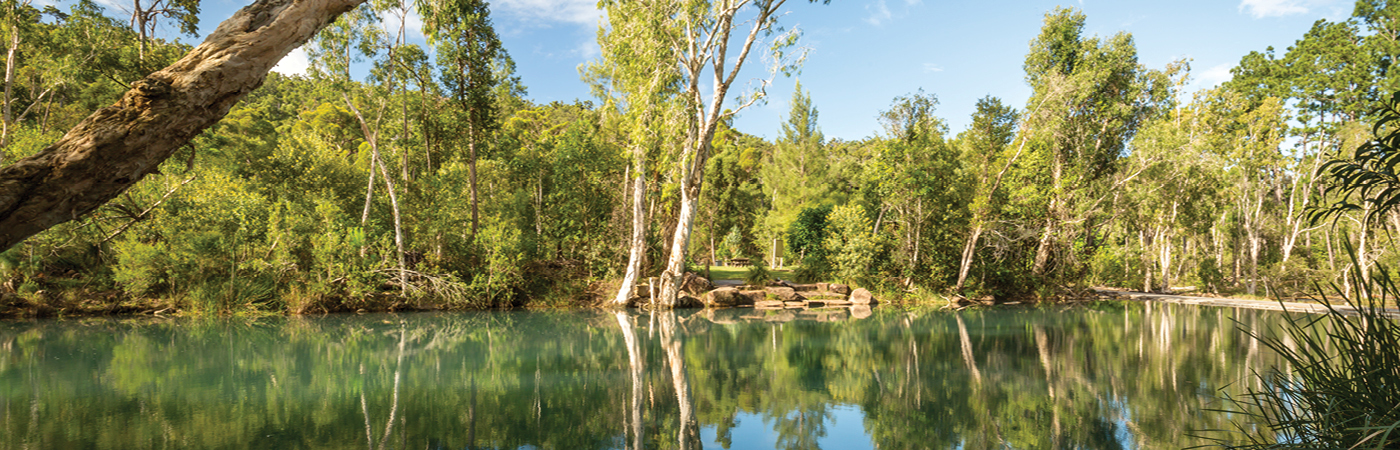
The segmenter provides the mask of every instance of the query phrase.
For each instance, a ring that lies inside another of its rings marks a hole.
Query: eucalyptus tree
[[[620,128],[631,157],[629,169],[631,193],[631,235],[628,240],[629,256],[624,271],[624,277],[613,301],[614,305],[625,305],[632,296],[641,273],[646,247],[646,234],[649,224],[646,206],[649,153],[662,147],[664,142],[678,140],[683,101],[679,95],[682,80],[680,71],[674,64],[680,49],[660,44],[681,33],[678,21],[668,19],[679,13],[675,2],[638,2],[610,1],[599,4],[608,12],[607,26],[599,28],[598,37],[602,58],[583,67],[584,77],[590,80],[595,94],[604,101],[604,110]]]
[[[38,153],[0,169],[0,249],[7,249],[35,233],[86,214],[124,192],[206,128],[219,121],[238,100],[261,84],[268,71],[293,49],[300,46],[339,15],[360,4],[362,0],[260,0],[236,12],[197,47],[174,64],[131,84],[131,88],[118,102],[87,117],[61,139]]]
[[[665,271],[661,274],[660,307],[673,307],[678,297],[706,164],[712,153],[712,141],[719,122],[763,98],[762,88],[744,97],[733,108],[726,108],[730,89],[755,46],[766,47],[773,52],[777,72],[792,73],[805,53],[794,51],[799,34],[794,30],[780,31],[777,24],[787,0],[721,0],[715,1],[694,0],[684,2],[652,4],[648,2],[603,2],[611,25],[616,10],[623,24],[637,21],[657,31],[659,38],[644,41],[630,40],[636,47],[631,50],[648,62],[631,68],[622,66],[626,61],[610,62],[631,73],[613,76],[646,79],[657,73],[674,74],[678,79],[678,97],[684,107],[679,124],[685,135],[676,156],[680,201],[675,232],[672,238]],[[613,33],[635,33],[635,27],[614,26]],[[731,55],[731,46],[737,46],[737,54]],[[702,81],[709,81],[709,86],[702,87]],[[634,12],[628,8],[642,9]]]
[[[437,51],[438,63],[441,67],[441,83],[455,104],[458,124],[463,127],[462,134],[466,141],[471,198],[471,239],[475,240],[479,227],[479,189],[477,183],[478,146],[483,142],[485,136],[499,126],[499,115],[492,93],[501,81],[493,70],[493,64],[508,57],[496,34],[489,16],[489,6],[484,0],[422,0],[419,10],[424,14],[424,31]]]
[[[163,17],[174,20],[179,31],[184,35],[194,36],[198,29],[200,6],[200,0],[152,0],[147,4],[143,5],[141,0],[132,0],[132,13],[130,21],[131,26],[137,31],[139,37],[138,46],[138,54],[141,60],[145,60],[149,44],[159,24],[157,20]]]
[[[378,25],[378,17],[368,3],[352,11],[320,33],[313,48],[308,52],[312,59],[312,72],[314,76],[325,78],[341,95],[343,102],[358,122],[361,134],[370,150],[370,167],[364,207],[361,217],[362,225],[369,219],[377,174],[381,178],[390,201],[394,230],[394,238],[398,267],[398,278],[401,288],[407,288],[405,236],[398,192],[380,150],[383,119],[388,102],[378,100],[374,115],[367,119],[355,99],[359,85],[351,79],[351,64],[365,56],[373,57],[379,52],[385,32]],[[394,83],[390,81],[387,89],[392,92]]]
[[[1033,40],[1025,62],[1026,79],[1034,92],[1028,105],[1044,104],[1028,118],[1035,146],[1046,151],[1049,169],[1045,213],[1032,268],[1034,275],[1043,276],[1056,269],[1071,269],[1076,258],[1072,243],[1100,224],[1104,191],[1103,181],[1116,171],[1126,145],[1138,128],[1167,102],[1168,82],[1161,72],[1149,70],[1140,65],[1132,35],[1121,31],[1106,39],[1082,36],[1086,17],[1077,10],[1058,8],[1046,16],[1040,35]]]
[[[884,139],[873,146],[877,153],[866,165],[863,189],[876,207],[874,222],[871,232],[878,234],[882,230],[899,233],[897,263],[907,285],[917,276],[939,284],[956,277],[957,261],[935,261],[934,258],[948,258],[957,252],[948,246],[961,234],[967,220],[965,179],[954,146],[946,140],[947,126],[942,119],[934,115],[938,102],[936,95],[919,92],[894,98],[888,110],[881,111],[879,119],[884,129]],[[925,246],[934,246],[930,251],[925,251]]]
[[[969,207],[972,213],[970,226],[960,258],[957,279],[953,290],[961,291],[964,287],[976,253],[981,235],[997,218],[1001,201],[997,197],[1005,176],[1019,158],[1024,148],[1025,140],[1012,154],[1007,154],[1015,137],[1018,114],[1015,109],[1003,104],[999,98],[988,96],[978,100],[969,128],[958,136],[958,142],[961,147],[961,159],[965,164],[974,185],[974,191]]]
[[[39,11],[31,6],[29,0],[7,0],[0,3],[0,35],[4,36],[8,46],[6,51],[3,95],[3,114],[0,121],[0,147],[7,145],[9,137],[14,120],[12,111],[13,99],[12,89],[15,83],[15,73],[19,64],[18,57],[23,36],[30,33],[38,21]]]

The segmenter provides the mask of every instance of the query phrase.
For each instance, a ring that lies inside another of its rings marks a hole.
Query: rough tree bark
[[[10,248],[27,237],[90,212],[126,190],[147,175],[156,172],[159,164],[205,129],[220,120],[238,100],[262,84],[269,70],[292,50],[302,45],[323,27],[365,0],[258,0],[222,23],[205,41],[174,64],[131,84],[131,88],[116,104],[98,110],[67,133],[63,138],[36,154],[0,169],[0,251]]]

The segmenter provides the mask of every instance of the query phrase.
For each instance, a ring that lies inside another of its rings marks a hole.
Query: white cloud
[[[937,65],[933,63],[923,63],[923,71],[926,73],[932,73],[943,72],[944,69]]]
[[[298,47],[291,52],[280,61],[272,70],[284,75],[306,75],[309,69],[309,58],[304,48]]]
[[[1341,0],[1241,0],[1238,11],[1247,12],[1255,18],[1274,17],[1308,13],[1317,8],[1333,6]]]
[[[591,60],[601,55],[601,49],[595,40],[588,40],[580,43],[579,47],[575,50],[578,56],[586,60]]]
[[[526,19],[549,22],[560,22],[584,25],[596,25],[602,16],[602,12],[597,9],[597,0],[501,0],[493,3],[493,12],[501,12],[522,17]]]
[[[1209,68],[1201,72],[1192,83],[1199,89],[1208,89],[1230,80],[1233,76],[1230,71],[1233,67],[1233,64],[1226,63],[1217,65]]]
[[[878,0],[874,5],[866,4],[866,10],[872,14],[864,20],[874,26],[879,26],[892,18],[892,14],[885,2],[885,0]]]

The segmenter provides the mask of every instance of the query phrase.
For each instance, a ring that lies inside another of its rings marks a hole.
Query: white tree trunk
[[[647,213],[645,207],[646,184],[644,174],[644,156],[641,149],[634,149],[638,158],[636,162],[637,166],[633,180],[633,206],[632,235],[630,241],[629,259],[625,270],[625,274],[617,294],[611,304],[617,306],[625,306],[634,293],[635,287],[640,274],[645,248],[645,234]]]

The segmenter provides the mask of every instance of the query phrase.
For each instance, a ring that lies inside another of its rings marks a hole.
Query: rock
[[[790,285],[794,290],[798,292],[812,292],[821,290],[817,284],[798,284],[796,285]]]
[[[871,307],[867,305],[856,305],[851,308],[851,316],[857,319],[862,319],[870,317],[872,313]]]
[[[771,287],[766,290],[766,292],[776,297],[780,300],[787,302],[798,301],[802,301],[806,299],[797,293],[793,288],[787,287]]]
[[[843,295],[848,295],[852,293],[851,289],[848,285],[840,284],[829,284],[828,290],[835,293]]]
[[[753,306],[757,309],[781,309],[785,307],[784,302],[773,300],[762,300],[764,301],[755,302]]]
[[[680,295],[677,299],[673,309],[689,309],[704,308],[704,303],[699,299],[689,295]]]
[[[816,290],[821,291],[829,291],[830,289],[830,283],[822,282],[817,282],[819,283],[815,283]]]
[[[693,295],[700,295],[716,288],[711,281],[694,273],[688,272],[684,274],[682,282],[682,290]]]
[[[866,305],[878,303],[873,297],[870,291],[864,288],[859,288],[851,292],[849,300],[853,303],[860,305]]]
[[[854,304],[850,301],[842,299],[809,299],[808,302],[809,306],[818,306],[841,307],[845,307]]]
[[[746,290],[739,293],[748,300],[741,300],[741,305],[750,305],[755,304],[760,301],[768,300],[767,291],[761,290]]]
[[[704,296],[705,304],[711,307],[731,307],[738,306],[741,302],[746,303],[752,303],[747,297],[743,295],[736,289],[728,287],[723,287],[707,292]]]
[[[782,302],[785,308],[805,308],[808,304],[804,301],[786,301]]]

